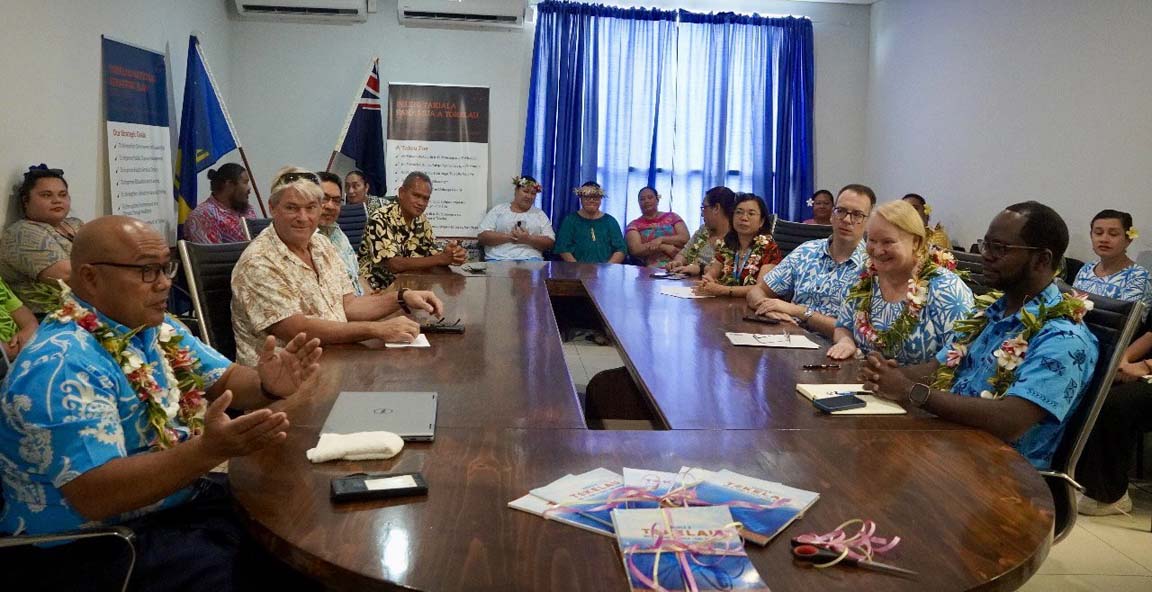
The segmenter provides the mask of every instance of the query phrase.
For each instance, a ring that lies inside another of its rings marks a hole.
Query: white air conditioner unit
[[[234,0],[236,9],[240,17],[248,19],[301,22],[343,23],[366,22],[368,17],[368,0]]]
[[[398,16],[400,24],[405,26],[447,28],[491,28],[514,29],[523,28],[528,8],[528,0],[398,0]]]

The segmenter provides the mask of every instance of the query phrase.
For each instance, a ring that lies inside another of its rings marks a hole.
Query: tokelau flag
[[[182,238],[183,225],[189,214],[197,205],[197,174],[215,163],[224,155],[239,147],[236,132],[224,106],[204,58],[197,37],[192,35],[189,42],[186,79],[174,175],[174,188],[178,211],[179,234]]]

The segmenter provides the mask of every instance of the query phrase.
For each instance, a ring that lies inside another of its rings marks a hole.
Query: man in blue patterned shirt
[[[255,369],[236,365],[205,345],[164,312],[176,268],[165,239],[140,220],[111,215],[89,223],[77,233],[71,258],[74,307],[60,317],[48,317],[31,343],[17,357],[0,395],[0,462],[4,499],[0,531],[43,534],[105,524],[125,524],[136,532],[136,565],[132,588],[233,589],[233,570],[245,537],[243,527],[230,508],[224,483],[204,478],[211,469],[232,458],[246,455],[285,440],[288,423],[285,413],[265,408],[275,400],[295,394],[315,372],[321,349],[301,333],[280,352],[270,337]],[[90,540],[28,551],[30,564],[63,565],[67,569],[25,570],[46,587],[96,586],[94,577],[118,571],[92,561]],[[193,423],[177,420],[181,392],[175,377],[190,362],[182,347],[197,361],[207,400],[202,435],[192,435]],[[115,355],[105,329],[126,340],[126,349]],[[165,446],[153,421],[162,423],[173,440]],[[254,410],[233,420],[224,412],[228,407]],[[148,374],[157,388],[147,394]],[[84,578],[78,583],[51,579]]]
[[[1015,354],[1003,348],[1023,332],[1022,309],[1036,316],[1040,303],[1052,308],[1063,299],[1052,278],[1068,244],[1068,228],[1055,210],[1032,200],[1010,206],[992,220],[982,244],[986,283],[1004,294],[984,311],[988,321],[979,334],[965,348],[945,347],[933,362],[902,368],[876,354],[871,354],[860,374],[866,388],[888,399],[923,408],[941,418],[985,430],[1011,444],[1037,468],[1047,468],[1063,433],[1066,419],[1075,410],[1092,377],[1099,354],[1097,340],[1084,324],[1061,315],[1048,319],[1028,341],[1026,349]],[[948,391],[928,387],[942,363],[953,367],[956,375]],[[1012,371],[1012,380],[999,394],[990,382],[1000,364]]]
[[[782,262],[765,276],[762,285],[757,285],[747,296],[748,305],[759,314],[788,322],[800,321],[809,329],[829,337],[833,334],[837,317],[847,291],[858,279],[867,257],[862,239],[866,221],[876,202],[875,193],[868,186],[852,184],[841,189],[832,213],[833,233],[829,239],[818,239],[803,243],[785,257]]]

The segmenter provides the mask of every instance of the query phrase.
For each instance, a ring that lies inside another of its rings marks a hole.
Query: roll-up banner
[[[429,206],[425,214],[438,237],[475,237],[477,226],[487,211],[489,180],[489,87],[390,83],[389,87],[387,131],[387,171],[390,192],[395,192],[409,173],[420,170],[432,179],[433,190]]]
[[[112,213],[134,217],[146,222],[171,241],[175,235],[175,211],[172,199],[172,169],[165,55],[161,53],[102,37],[103,80],[105,97],[108,163]]]

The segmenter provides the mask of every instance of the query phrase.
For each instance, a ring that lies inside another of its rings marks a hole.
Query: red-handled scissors
[[[795,559],[806,562],[815,563],[829,563],[838,559],[841,553],[828,549],[808,544],[798,544],[794,543],[792,551]],[[918,575],[916,572],[884,563],[855,559],[846,556],[838,563],[871,570],[898,575]]]

